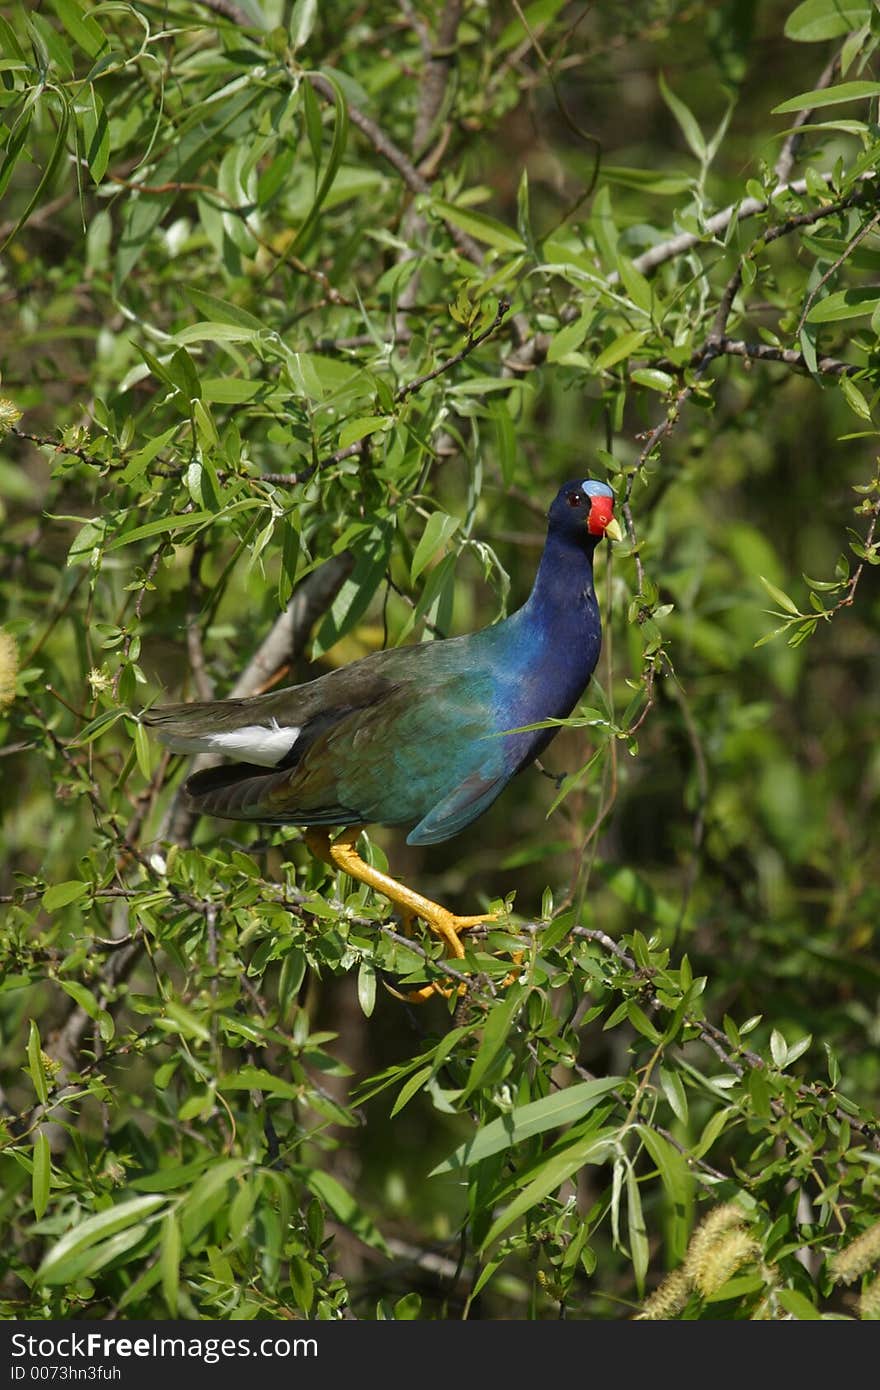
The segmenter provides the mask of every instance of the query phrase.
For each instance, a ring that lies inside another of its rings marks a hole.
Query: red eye
[[[568,504],[573,507],[577,507],[581,505],[582,499],[578,493],[568,493],[567,498]]]

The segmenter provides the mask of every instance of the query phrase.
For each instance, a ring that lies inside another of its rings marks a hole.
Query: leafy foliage
[[[0,795],[2,799],[2,1308],[11,1317],[577,1317],[880,1317],[878,982],[878,464],[877,10],[866,0],[710,5],[644,0],[625,7],[581,4],[360,6],[354,18],[310,0],[100,5],[56,0],[0,18],[5,335],[0,473]],[[368,852],[449,902],[502,902],[499,923],[473,935],[451,999],[405,1008],[384,989],[450,977],[432,943],[400,934],[384,900],[310,859],[298,833],[192,823],[177,795],[184,769],[149,742],[133,715],[144,703],[299,678],[369,650],[489,623],[529,590],[548,500],[565,477],[590,473],[613,482],[628,533],[598,574],[607,632],[599,678],[551,750],[555,787],[531,770],[467,837],[418,856],[378,830]]]

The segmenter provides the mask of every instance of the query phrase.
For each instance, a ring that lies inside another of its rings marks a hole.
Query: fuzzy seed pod
[[[14,638],[4,630],[0,629],[0,713],[4,712],[15,700],[16,682],[19,666],[18,649]]]
[[[694,1284],[701,1294],[709,1296],[716,1292],[743,1265],[755,1260],[761,1251],[759,1245],[744,1227],[737,1227],[724,1233],[712,1244],[702,1249],[699,1259],[689,1259],[689,1267]]]
[[[880,1260],[880,1221],[878,1221],[833,1256],[829,1265],[831,1274],[835,1281],[850,1284]]]
[[[880,1320],[880,1278],[876,1278],[863,1290],[859,1304],[859,1317],[864,1320]]]
[[[635,1320],[666,1320],[674,1318],[681,1312],[687,1302],[691,1289],[690,1280],[682,1268],[670,1273],[646,1301],[641,1311],[636,1315]]]
[[[14,403],[6,398],[0,398],[0,439],[5,437],[21,418],[22,413]]]
[[[698,1283],[697,1273],[701,1268],[706,1255],[726,1233],[745,1226],[747,1218],[741,1207],[734,1203],[725,1203],[710,1210],[693,1232],[686,1255],[684,1268],[693,1282]]]

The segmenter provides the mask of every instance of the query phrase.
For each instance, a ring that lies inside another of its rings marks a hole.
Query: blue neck
[[[509,708],[508,727],[551,717],[566,717],[582,694],[595,667],[601,642],[600,617],[593,588],[593,557],[596,541],[572,541],[549,534],[532,591],[526,603],[507,620],[484,632],[494,646],[498,642],[504,657],[495,680]]]
[[[530,597],[515,616],[531,628],[537,628],[557,641],[569,637],[583,636],[585,623],[591,628],[599,622],[593,586],[593,558],[598,538],[586,536],[586,544],[555,535],[551,532],[548,536]]]

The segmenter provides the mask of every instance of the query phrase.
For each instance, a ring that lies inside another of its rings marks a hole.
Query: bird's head
[[[550,508],[548,515],[550,531],[581,541],[585,535],[598,539],[605,535],[614,540],[621,540],[623,532],[613,515],[614,493],[610,486],[602,482],[588,479],[570,481],[561,488]]]

